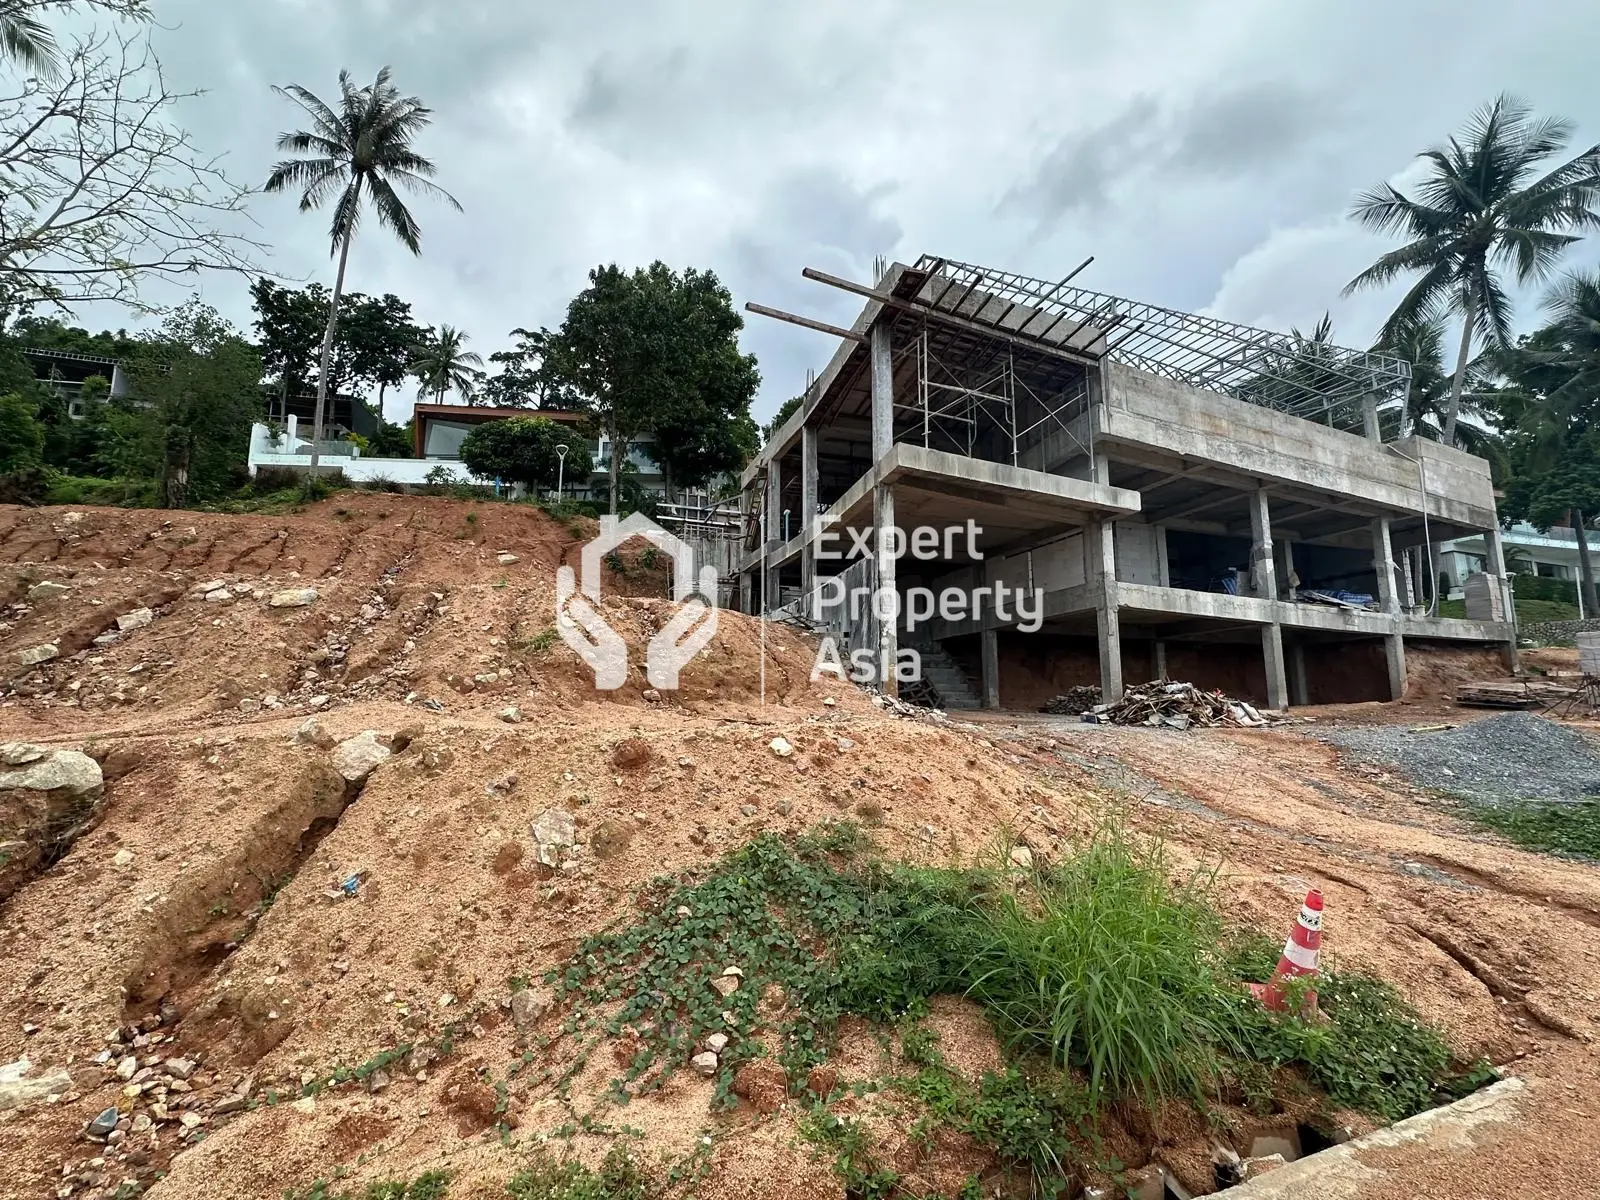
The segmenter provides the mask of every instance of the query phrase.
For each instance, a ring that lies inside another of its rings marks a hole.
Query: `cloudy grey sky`
[[[1093,253],[1083,286],[1278,328],[1307,326],[1331,308],[1340,342],[1365,346],[1393,298],[1381,294],[1340,301],[1338,288],[1386,246],[1342,218],[1355,191],[1404,173],[1415,152],[1448,136],[1475,107],[1503,88],[1577,121],[1584,145],[1600,139],[1600,94],[1593,68],[1600,9],[1592,0],[1356,0],[1321,6],[1269,0],[1017,0],[1007,5],[937,0],[666,0],[552,4],[542,0],[155,0],[158,48],[176,82],[211,90],[183,113],[204,148],[226,154],[230,173],[257,184],[268,172],[276,134],[301,122],[270,85],[294,82],[331,97],[340,67],[365,80],[383,65],[437,112],[420,144],[466,212],[419,199],[424,255],[415,260],[373,223],[352,251],[350,287],[408,298],[421,321],[463,326],[483,354],[503,346],[512,327],[556,323],[596,262],[712,267],[735,295],[846,323],[857,307],[846,296],[799,278],[806,264],[865,280],[875,253],[910,261],[924,251],[1055,279]],[[748,315],[744,345],[759,356],[764,380],[755,413],[763,420],[835,349],[832,339]],[[325,215],[301,216],[289,197],[258,196],[251,208],[281,273],[331,282]],[[203,295],[244,326],[250,317],[244,283],[217,277]],[[1573,255],[1573,264],[1600,261],[1594,241]]]

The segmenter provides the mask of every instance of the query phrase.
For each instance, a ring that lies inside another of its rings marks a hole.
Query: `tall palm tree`
[[[394,189],[395,183],[414,193],[440,197],[460,211],[458,202],[430,181],[437,167],[412,149],[413,137],[431,122],[431,112],[417,97],[402,97],[390,80],[389,67],[382,68],[371,85],[355,86],[347,70],[340,72],[337,110],[298,84],[273,90],[297,103],[311,118],[313,128],[280,135],[278,150],[309,156],[277,162],[265,186],[266,192],[301,189],[300,211],[312,211],[337,193],[331,230],[331,253],[338,255],[337,273],[321,351],[310,472],[317,473],[325,412],[329,364],[350,248],[366,201],[375,209],[380,224],[388,228],[414,254],[420,254],[420,228]]]
[[[1543,280],[1563,250],[1585,232],[1600,228],[1600,145],[1538,175],[1540,163],[1566,148],[1574,128],[1571,122],[1556,118],[1535,119],[1528,104],[1503,94],[1473,114],[1459,136],[1419,156],[1431,165],[1413,200],[1386,183],[1357,197],[1350,213],[1357,221],[1378,232],[1403,234],[1413,240],[1383,256],[1344,287],[1344,295],[1418,272],[1422,273],[1389,318],[1383,338],[1392,341],[1406,323],[1448,312],[1462,320],[1461,340],[1441,432],[1444,441],[1452,443],[1475,335],[1503,347],[1509,343],[1511,308],[1498,268],[1509,267],[1518,284]]]
[[[442,325],[437,332],[419,344],[417,357],[411,363],[411,370],[420,380],[418,396],[431,395],[441,404],[447,391],[455,389],[468,403],[472,402],[477,383],[483,373],[483,359],[476,353],[463,350],[469,337],[465,332],[448,325]]]

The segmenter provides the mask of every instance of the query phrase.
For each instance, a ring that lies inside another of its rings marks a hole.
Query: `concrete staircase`
[[[915,646],[921,656],[923,680],[937,692],[940,706],[948,710],[981,708],[981,700],[962,669],[948,653],[936,643],[930,642]]]

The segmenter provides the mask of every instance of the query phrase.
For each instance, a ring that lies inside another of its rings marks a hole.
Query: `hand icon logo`
[[[616,690],[626,682],[628,672],[627,647],[623,640],[597,613],[586,596],[577,590],[576,574],[571,567],[561,566],[557,573],[557,615],[558,629],[564,641],[578,653],[595,673],[595,684],[598,690]]]

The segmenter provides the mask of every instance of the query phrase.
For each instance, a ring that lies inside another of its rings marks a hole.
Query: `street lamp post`
[[[569,449],[566,444],[558,444],[555,449],[558,456],[558,501],[563,500],[564,484],[564,461]]]

